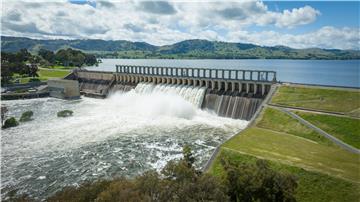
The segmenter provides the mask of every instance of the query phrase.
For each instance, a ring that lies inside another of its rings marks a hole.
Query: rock
[[[32,120],[31,117],[33,116],[33,112],[31,111],[27,111],[23,113],[19,121],[22,122],[24,122]]]
[[[6,128],[14,127],[19,125],[18,121],[13,117],[11,117],[7,119],[6,120],[3,126],[1,127],[5,129]]]
[[[67,117],[72,116],[73,112],[74,111],[68,110],[64,110],[57,113],[58,118],[59,117]]]

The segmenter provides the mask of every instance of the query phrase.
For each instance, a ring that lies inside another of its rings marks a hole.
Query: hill
[[[63,48],[72,48],[95,54],[99,57],[114,58],[161,58],[176,59],[180,58],[199,59],[360,59],[360,51],[356,50],[348,50],[326,49],[315,48],[303,49],[295,49],[283,46],[277,46],[271,47],[242,43],[234,43],[202,40],[196,39],[182,41],[171,45],[157,46],[142,42],[134,42],[122,40],[110,41],[94,39],[79,40],[65,40],[61,39],[49,40],[41,40],[19,37],[15,37],[1,36],[1,51],[8,52],[16,52],[23,48],[27,49],[31,52],[36,52],[41,48],[47,49],[52,51],[56,51]]]

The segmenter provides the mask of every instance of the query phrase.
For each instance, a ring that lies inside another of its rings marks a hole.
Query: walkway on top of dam
[[[217,69],[195,68],[171,67],[163,67],[143,66],[121,65],[116,65],[116,73],[136,75],[160,76],[173,77],[185,78],[204,79],[208,79],[242,81],[257,81],[267,83],[272,83],[276,82],[276,71],[254,70],[250,70],[228,69]]]

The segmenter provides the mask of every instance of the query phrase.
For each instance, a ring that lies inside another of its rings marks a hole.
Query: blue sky
[[[3,4],[2,21],[2,35],[21,36],[34,38],[95,39],[142,41],[156,45],[172,44],[187,39],[201,39],[233,42],[252,43],[267,46],[283,45],[298,48],[310,48],[315,47],[345,49],[359,49],[359,1],[341,2],[331,1],[327,2],[303,1],[294,2],[290,1],[262,1],[258,0],[244,1],[181,1],[177,0],[169,1],[147,1],[127,0],[115,1],[93,0],[34,0],[30,1],[22,0],[4,0]]]

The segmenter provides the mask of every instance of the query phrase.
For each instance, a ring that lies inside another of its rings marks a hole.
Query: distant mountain
[[[123,40],[109,41],[93,39],[79,40],[65,40],[61,39],[51,40],[41,40],[19,37],[13,37],[1,36],[1,51],[10,52],[14,52],[24,48],[32,52],[36,52],[42,48],[54,51],[65,48],[71,48],[93,53],[99,57],[124,58],[166,58],[175,59],[179,58],[202,59],[360,59],[360,51],[356,50],[348,50],[326,49],[315,48],[303,49],[295,49],[284,46],[276,46],[272,47],[253,45],[255,44],[219,42],[195,39],[182,41],[171,45],[156,46],[143,42],[132,42]]]

